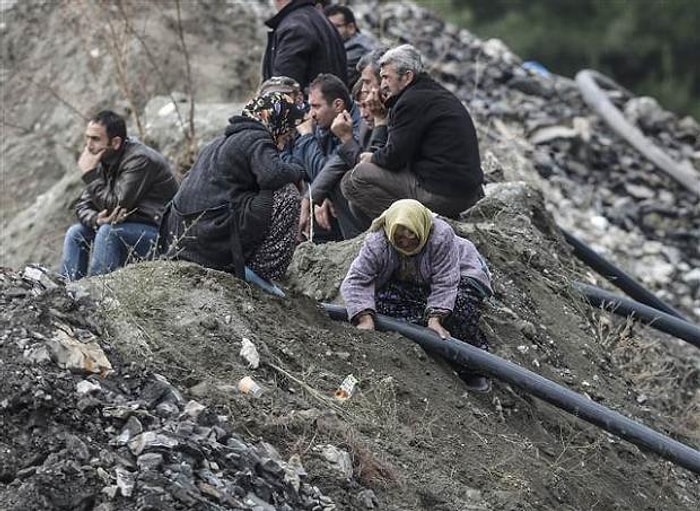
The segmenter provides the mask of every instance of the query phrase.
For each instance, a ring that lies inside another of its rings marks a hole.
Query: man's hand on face
[[[78,166],[81,172],[84,174],[96,168],[105,152],[107,148],[104,148],[94,153],[89,151],[88,147],[86,146],[80,156],[78,162]]]
[[[301,135],[304,135],[313,133],[314,122],[313,118],[309,118],[305,120],[296,127],[297,132]]]
[[[337,137],[344,143],[349,142],[352,138],[353,121],[351,116],[345,109],[334,118],[330,128],[333,134]]]
[[[367,108],[369,109],[374,119],[375,126],[386,124],[387,116],[388,113],[377,88],[372,88],[369,92],[365,100]]]

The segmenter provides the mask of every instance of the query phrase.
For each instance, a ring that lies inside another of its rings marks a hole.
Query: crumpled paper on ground
[[[63,330],[57,329],[54,335],[51,339],[47,339],[46,343],[54,362],[62,368],[75,372],[80,372],[97,373],[104,376],[113,371],[111,364],[97,342],[92,341],[84,343],[74,338]]]

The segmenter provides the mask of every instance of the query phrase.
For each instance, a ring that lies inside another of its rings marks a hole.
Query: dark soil
[[[363,332],[329,319],[315,300],[297,292],[309,277],[324,289],[310,289],[310,294],[337,295],[337,281],[356,251],[359,241],[300,248],[286,286],[288,298],[277,299],[225,274],[182,263],[163,262],[139,264],[71,288],[69,295],[62,286],[38,294],[13,272],[3,274],[0,351],[5,377],[2,381],[2,474],[0,505],[3,509],[90,509],[102,503],[113,509],[134,509],[148,487],[138,475],[132,498],[101,493],[120,462],[105,463],[103,455],[120,456],[113,446],[121,427],[104,428],[104,405],[79,399],[74,388],[85,376],[61,370],[51,362],[33,362],[27,349],[52,336],[58,321],[97,337],[115,371],[103,378],[88,377],[106,388],[128,389],[133,400],[143,393],[154,373],[162,375],[188,399],[193,398],[227,420],[228,427],[246,441],[271,443],[285,460],[297,454],[308,475],[306,480],[341,509],[437,510],[492,509],[534,510],[553,509],[694,509],[700,484],[698,476],[568,415],[498,380],[487,395],[466,393],[460,379],[444,364],[396,333]],[[687,444],[698,446],[697,371],[677,343],[650,330],[592,311],[571,290],[569,283],[576,273],[561,242],[549,231],[546,216],[515,213],[488,198],[469,221],[454,224],[457,231],[475,241],[493,268],[497,294],[485,309],[484,327],[494,352]],[[320,454],[329,444],[348,453],[353,464],[350,478]],[[242,338],[251,339],[260,354],[261,367],[252,370],[239,354]],[[349,373],[360,379],[355,394],[344,403],[333,399],[334,392]],[[259,399],[236,391],[237,382],[249,374],[265,389]],[[198,509],[219,509],[213,500],[205,500]],[[493,210],[500,210],[498,224],[488,217]],[[75,436],[87,450],[74,448]],[[96,475],[107,473],[107,483]]]
[[[700,477],[497,380],[488,395],[469,393],[447,365],[396,333],[364,332],[331,320],[317,302],[337,302],[339,285],[362,240],[299,247],[285,283],[286,299],[274,298],[226,274],[176,262],[142,263],[67,287],[49,272],[21,271],[27,260],[51,266],[58,260],[63,233],[73,218],[69,205],[82,188],[75,166],[86,113],[105,107],[138,114],[153,96],[187,91],[175,3],[131,1],[108,3],[47,2],[32,0],[2,11],[3,83],[2,163],[0,170],[0,259],[0,276],[0,510],[24,510],[271,509],[429,511],[500,510],[696,510]],[[649,201],[653,207],[673,187],[644,164],[640,169],[632,150],[595,122],[592,129],[598,145],[565,139],[534,147],[526,138],[540,123],[547,127],[589,115],[575,89],[534,94],[509,90],[508,77],[518,64],[496,44],[480,43],[403,3],[367,13],[363,21],[392,42],[409,33],[434,64],[430,71],[469,100],[480,132],[483,165],[491,186],[487,198],[453,227],[476,244],[493,270],[495,295],[485,306],[482,325],[495,355],[518,364],[696,449],[700,448],[700,365],[696,348],[635,322],[589,307],[572,288],[572,281],[599,282],[591,271],[577,264],[547,211],[554,211],[595,239],[590,216],[607,214],[612,225],[604,234],[620,252],[649,245],[639,235],[634,208],[611,192],[641,174],[653,177],[644,186],[667,192]],[[198,103],[241,102],[254,90],[264,41],[265,2],[214,2],[180,2]],[[691,271],[697,256],[697,201],[655,221],[652,240],[668,249],[676,236],[690,254],[684,271],[672,256],[676,281]],[[113,370],[94,373],[62,368],[55,337],[65,336],[101,349]],[[109,19],[120,34],[134,18],[146,29],[128,38],[130,82],[124,88],[115,83],[116,63],[104,36]],[[143,430],[178,440],[176,447],[155,446],[137,455],[131,448],[137,422]],[[685,296],[654,289],[695,318],[698,286]],[[359,380],[354,396],[341,403],[333,392],[350,373]],[[243,337],[255,344],[262,363],[254,370],[239,354]],[[264,388],[259,398],[238,391],[238,381],[250,375]],[[645,250],[622,254],[648,274]],[[156,77],[139,36],[162,66]],[[593,206],[612,202],[619,219]],[[179,167],[187,156],[167,154]],[[119,3],[130,9],[125,17],[115,8]],[[544,193],[520,182],[538,183]]]

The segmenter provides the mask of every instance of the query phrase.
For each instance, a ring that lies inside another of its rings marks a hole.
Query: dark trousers
[[[471,193],[458,196],[446,196],[433,193],[422,187],[414,174],[406,170],[397,172],[387,170],[372,163],[361,163],[345,174],[341,182],[341,189],[350,206],[351,212],[372,218],[376,218],[394,202],[400,199],[415,199],[436,213],[449,218],[458,218],[460,213],[472,206],[480,199],[484,197],[482,185]]]

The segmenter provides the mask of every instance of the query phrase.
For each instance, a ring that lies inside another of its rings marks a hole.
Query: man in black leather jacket
[[[69,279],[76,280],[85,276],[108,273],[124,265],[131,258],[142,258],[152,255],[158,233],[158,227],[163,209],[177,191],[178,186],[169,164],[161,154],[136,140],[127,137],[125,122],[119,115],[111,111],[101,111],[89,122],[85,134],[86,144],[78,162],[85,188],[76,206],[76,212],[79,222],[70,227],[65,236],[60,272]]]

